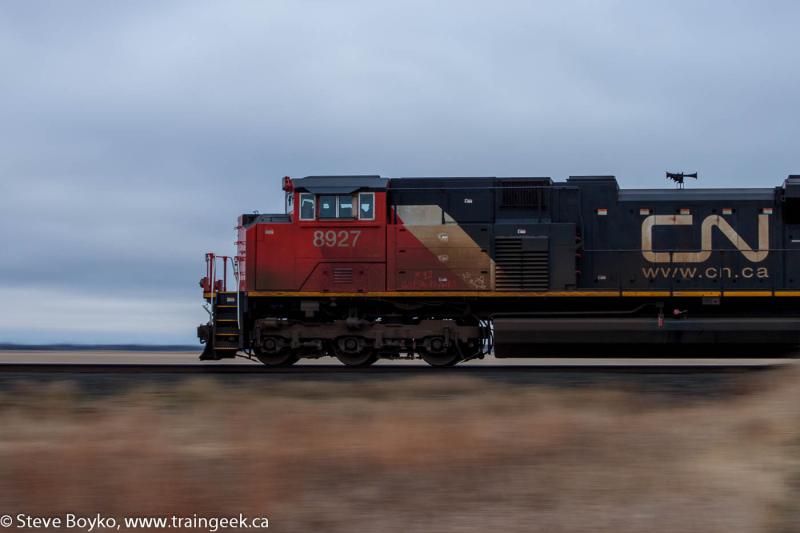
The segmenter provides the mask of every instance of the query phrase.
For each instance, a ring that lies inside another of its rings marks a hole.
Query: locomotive
[[[238,219],[236,256],[206,255],[206,274],[200,282],[211,320],[198,328],[198,337],[205,346],[201,359],[216,360],[244,355],[270,366],[288,366],[302,359],[333,355],[347,366],[367,366],[382,358],[421,358],[432,366],[443,367],[491,354],[498,358],[564,355],[756,356],[793,351],[800,342],[800,176],[791,175],[775,188],[675,189],[620,189],[614,176],[572,176],[562,182],[546,177],[473,177],[385,178],[373,175],[284,177],[285,213],[240,215]]]

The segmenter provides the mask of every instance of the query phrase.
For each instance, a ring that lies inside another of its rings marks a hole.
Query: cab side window
[[[287,192],[286,194],[285,209],[286,214],[290,214],[294,212],[294,204],[293,206],[294,194],[291,192]]]
[[[353,219],[353,195],[339,195],[337,199],[337,205],[338,209],[337,218],[348,219]]]
[[[358,198],[358,218],[361,220],[375,220],[375,215],[374,207],[375,199],[375,195],[371,191],[366,193],[359,193]]]
[[[299,206],[300,220],[314,220],[317,215],[319,219],[349,219],[374,220],[374,193],[360,193],[357,197],[353,195],[322,195],[316,196],[310,193],[301,193],[299,197]]]
[[[315,198],[313,194],[307,193],[300,193],[300,207],[299,211],[300,215],[300,220],[315,220]]]
[[[320,219],[327,219],[336,218],[337,207],[336,203],[337,201],[337,197],[333,195],[319,195],[319,215]]]
[[[353,195],[319,195],[319,213],[320,219],[353,219]]]

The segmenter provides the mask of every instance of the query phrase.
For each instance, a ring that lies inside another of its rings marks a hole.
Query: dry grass
[[[266,514],[277,531],[510,531],[675,532],[800,531],[800,375],[789,371],[745,378],[741,394],[712,400],[685,400],[594,388],[564,389],[491,383],[441,374],[428,378],[369,383],[301,383],[242,387],[192,379],[178,386],[152,386],[101,398],[87,397],[70,385],[24,386],[0,395],[0,511],[55,515],[71,511],[112,515],[200,515]]]

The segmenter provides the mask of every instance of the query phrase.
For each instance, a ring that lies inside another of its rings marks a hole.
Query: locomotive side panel
[[[493,263],[490,256],[491,222],[493,217],[492,180],[484,178],[467,179],[459,178],[432,179],[413,178],[393,180],[389,199],[391,206],[389,252],[392,256],[389,290],[412,291],[487,291],[493,288]]]
[[[380,292],[385,290],[385,263],[349,262],[342,261],[330,262],[320,262],[316,261],[306,262],[298,260],[297,283],[300,287],[300,291],[305,292]]]
[[[252,274],[248,274],[248,278],[254,281],[253,290],[296,290],[297,286],[295,279],[296,259],[294,240],[296,229],[292,223],[257,223],[247,230],[248,255],[250,259],[248,263]]]
[[[385,287],[386,224],[330,221],[320,220],[314,223],[303,223],[298,226],[294,241],[297,257],[295,273],[295,284],[299,291],[319,291],[323,290],[338,291],[350,290],[361,291],[384,291]]]
[[[569,179],[580,186],[583,200],[583,248],[581,255],[582,287],[616,289],[624,291],[769,291],[783,287],[785,253],[781,236],[783,232],[779,195],[772,189],[684,190],[639,190],[617,191],[616,182],[576,178]]]

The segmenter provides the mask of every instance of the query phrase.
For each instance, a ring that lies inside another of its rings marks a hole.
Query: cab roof
[[[377,191],[383,191],[387,189],[389,178],[383,178],[377,175],[344,175],[332,176],[310,176],[291,180],[295,190],[302,191],[306,191],[315,194],[347,194],[362,190]]]

